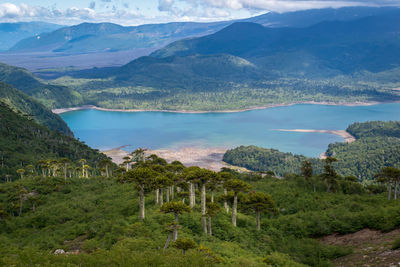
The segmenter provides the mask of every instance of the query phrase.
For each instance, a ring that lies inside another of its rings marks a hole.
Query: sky
[[[177,21],[193,21],[202,22],[227,20],[245,18],[269,12],[285,12],[316,8],[324,8],[329,7],[336,8],[348,6],[400,6],[400,0],[10,0],[6,1],[0,0],[0,22],[35,21],[42,21],[66,25],[70,25],[85,22],[110,22],[125,25],[136,25],[152,23],[161,23]]]

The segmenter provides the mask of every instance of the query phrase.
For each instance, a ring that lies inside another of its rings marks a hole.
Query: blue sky
[[[12,0],[4,1],[0,0],[0,22],[31,21],[44,21],[69,25],[84,22],[112,22],[127,25],[136,25],[148,23],[156,23],[176,21],[217,21],[249,17],[271,11],[283,12],[314,8],[353,6],[384,6],[389,5],[400,6],[400,0]]]

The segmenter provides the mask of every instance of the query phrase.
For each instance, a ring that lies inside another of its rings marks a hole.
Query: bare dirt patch
[[[153,154],[165,159],[169,162],[175,161],[179,161],[187,167],[192,166],[197,166],[215,171],[220,171],[221,168],[226,167],[234,169],[243,172],[247,172],[246,168],[235,167],[223,162],[223,156],[226,151],[226,148],[210,148],[188,147],[183,148],[174,150],[175,149],[170,149],[146,150],[146,156]],[[107,151],[103,151],[103,153],[112,158],[113,162],[120,164],[124,161],[122,157],[128,156],[128,152],[121,149],[122,147]]]
[[[400,238],[400,229],[385,233],[368,229],[364,229],[355,233],[344,235],[335,234],[327,236],[321,239],[321,243],[332,245],[345,246],[353,248],[353,253],[344,257],[339,258],[333,261],[335,266],[345,267],[349,266],[376,267],[385,266],[389,267],[400,266],[400,249],[396,250],[391,249],[395,239]]]

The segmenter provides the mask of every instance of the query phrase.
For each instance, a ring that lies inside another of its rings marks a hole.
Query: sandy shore
[[[215,171],[219,171],[222,167],[226,167],[231,168],[242,171],[247,171],[246,169],[232,166],[222,161],[223,156],[227,149],[225,148],[207,148],[189,147],[185,147],[181,149],[170,149],[146,150],[146,156],[153,154],[165,159],[169,162],[175,161],[176,160],[182,162],[186,167],[193,166],[197,166]],[[101,151],[105,154],[111,158],[116,164],[120,164],[124,161],[123,158],[129,154],[121,148],[117,148],[111,150],[105,151]]]
[[[354,142],[356,140],[354,136],[353,136],[345,130],[324,130],[306,129],[276,129],[276,131],[295,132],[314,133],[321,133],[332,134],[337,135],[343,138],[345,142],[350,143]],[[319,155],[320,160],[321,159],[326,159],[327,157],[326,152],[324,152]]]
[[[277,131],[294,132],[313,133],[323,133],[337,135],[341,137],[348,143],[354,142],[356,140],[354,136],[353,136],[345,130],[324,130],[306,129],[274,129]]]
[[[390,102],[343,102],[338,103],[334,102],[324,102],[306,101],[304,102],[287,103],[277,104],[269,104],[263,106],[251,107],[244,109],[220,110],[210,111],[212,110],[206,111],[180,110],[168,110],[146,109],[110,109],[99,107],[92,105],[88,105],[77,107],[65,108],[53,109],[52,112],[56,114],[60,114],[72,111],[92,109],[95,110],[107,111],[120,112],[160,112],[183,113],[190,113],[194,114],[209,113],[232,113],[264,109],[279,107],[290,106],[298,104],[328,105],[337,106],[367,106],[386,103]],[[396,102],[391,102],[392,103]]]

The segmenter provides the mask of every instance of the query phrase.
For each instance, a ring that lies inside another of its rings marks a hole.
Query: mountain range
[[[269,103],[320,101],[344,102],[359,101],[392,101],[400,99],[395,89],[400,83],[400,10],[392,13],[378,16],[372,16],[350,21],[329,21],[302,28],[291,27],[271,28],[250,22],[236,22],[213,34],[201,37],[180,40],[154,52],[149,56],[138,58],[123,66],[115,68],[98,68],[65,74],[81,80],[79,84],[69,81],[88,103],[111,108],[155,108],[178,109],[179,107],[201,109],[241,108]]]
[[[116,24],[106,23],[84,23],[68,27],[64,27],[51,32],[43,33],[20,41],[13,46],[10,50],[12,52],[50,52],[77,53],[110,52],[142,48],[159,48],[167,44],[180,39],[191,37],[198,37],[214,33],[231,24],[240,21],[257,23],[269,27],[306,27],[324,21],[346,21],[373,15],[388,14],[394,12],[395,8],[348,7],[350,8],[330,9],[320,9],[283,13],[283,14],[272,12],[263,15],[242,20],[205,23],[181,22],[162,24],[154,24],[125,27]]]

